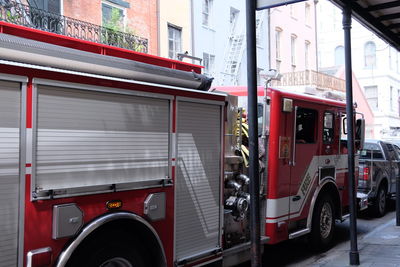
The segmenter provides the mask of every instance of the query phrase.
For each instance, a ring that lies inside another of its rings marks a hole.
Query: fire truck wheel
[[[68,267],[78,266],[93,267],[145,267],[147,266],[143,256],[144,255],[138,246],[134,246],[134,240],[130,240],[121,236],[109,236],[105,237],[103,236],[86,245],[72,260],[68,262]]]
[[[375,217],[380,217],[384,216],[386,211],[387,195],[386,190],[384,185],[380,185],[378,190],[376,198],[372,206],[371,205],[372,212]]]
[[[335,212],[332,198],[328,195],[323,195],[319,200],[316,205],[314,210],[312,222],[311,239],[311,243],[314,249],[319,250],[323,250],[328,249],[332,242],[335,226],[335,216],[334,212]]]

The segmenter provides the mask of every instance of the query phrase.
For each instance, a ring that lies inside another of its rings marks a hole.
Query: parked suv
[[[392,143],[379,140],[366,140],[363,150],[360,151],[359,164],[359,169],[358,192],[364,193],[368,194],[368,199],[369,209],[376,217],[381,217],[385,214],[387,199],[395,195],[396,185],[396,179],[399,175],[400,161],[400,149]]]

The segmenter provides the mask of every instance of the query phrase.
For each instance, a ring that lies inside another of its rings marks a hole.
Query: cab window
[[[315,110],[303,108],[298,108],[297,110],[296,125],[296,143],[304,143],[306,144],[311,143],[315,143],[316,141],[316,135],[317,123],[316,125],[317,119],[317,111]]]
[[[332,144],[334,139],[334,114],[331,112],[325,112],[324,115],[323,134],[323,143],[326,144]]]

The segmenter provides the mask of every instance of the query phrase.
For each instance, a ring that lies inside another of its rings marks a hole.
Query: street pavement
[[[368,218],[366,219],[376,220],[372,229],[368,229],[358,228],[358,248],[361,267],[400,267],[400,226],[396,226],[395,213],[392,211],[383,218],[377,219]],[[351,266],[349,260],[350,242],[347,235],[347,238],[328,251],[308,258],[299,262],[287,264],[287,266],[296,267],[340,267]],[[346,222],[344,227],[348,227],[350,223]]]
[[[360,266],[365,267],[400,267],[400,227],[396,226],[396,219],[392,219],[379,226],[372,231],[358,239],[358,246],[360,258]],[[347,241],[315,261],[307,265],[311,267],[336,267],[351,266],[349,262],[349,256],[350,242]]]
[[[266,246],[263,256],[263,267],[343,267],[350,266],[349,259],[350,242],[349,237],[349,219],[341,223],[338,223],[336,228],[333,247],[327,251],[318,253],[312,250],[308,244],[306,237],[287,241],[274,245]],[[400,267],[400,227],[396,226],[395,216],[396,216],[394,201],[389,203],[388,212],[383,218],[375,218],[364,212],[359,215],[357,221],[357,239],[360,262],[360,267]],[[240,267],[248,267],[252,264],[248,262],[237,266]]]

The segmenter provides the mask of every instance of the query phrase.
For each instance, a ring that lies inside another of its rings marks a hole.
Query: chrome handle
[[[292,158],[292,166],[295,166],[296,164],[296,159],[295,161],[296,153],[296,138],[297,116],[297,112],[298,108],[299,107],[295,106],[294,111],[294,117],[293,134],[293,141]]]

